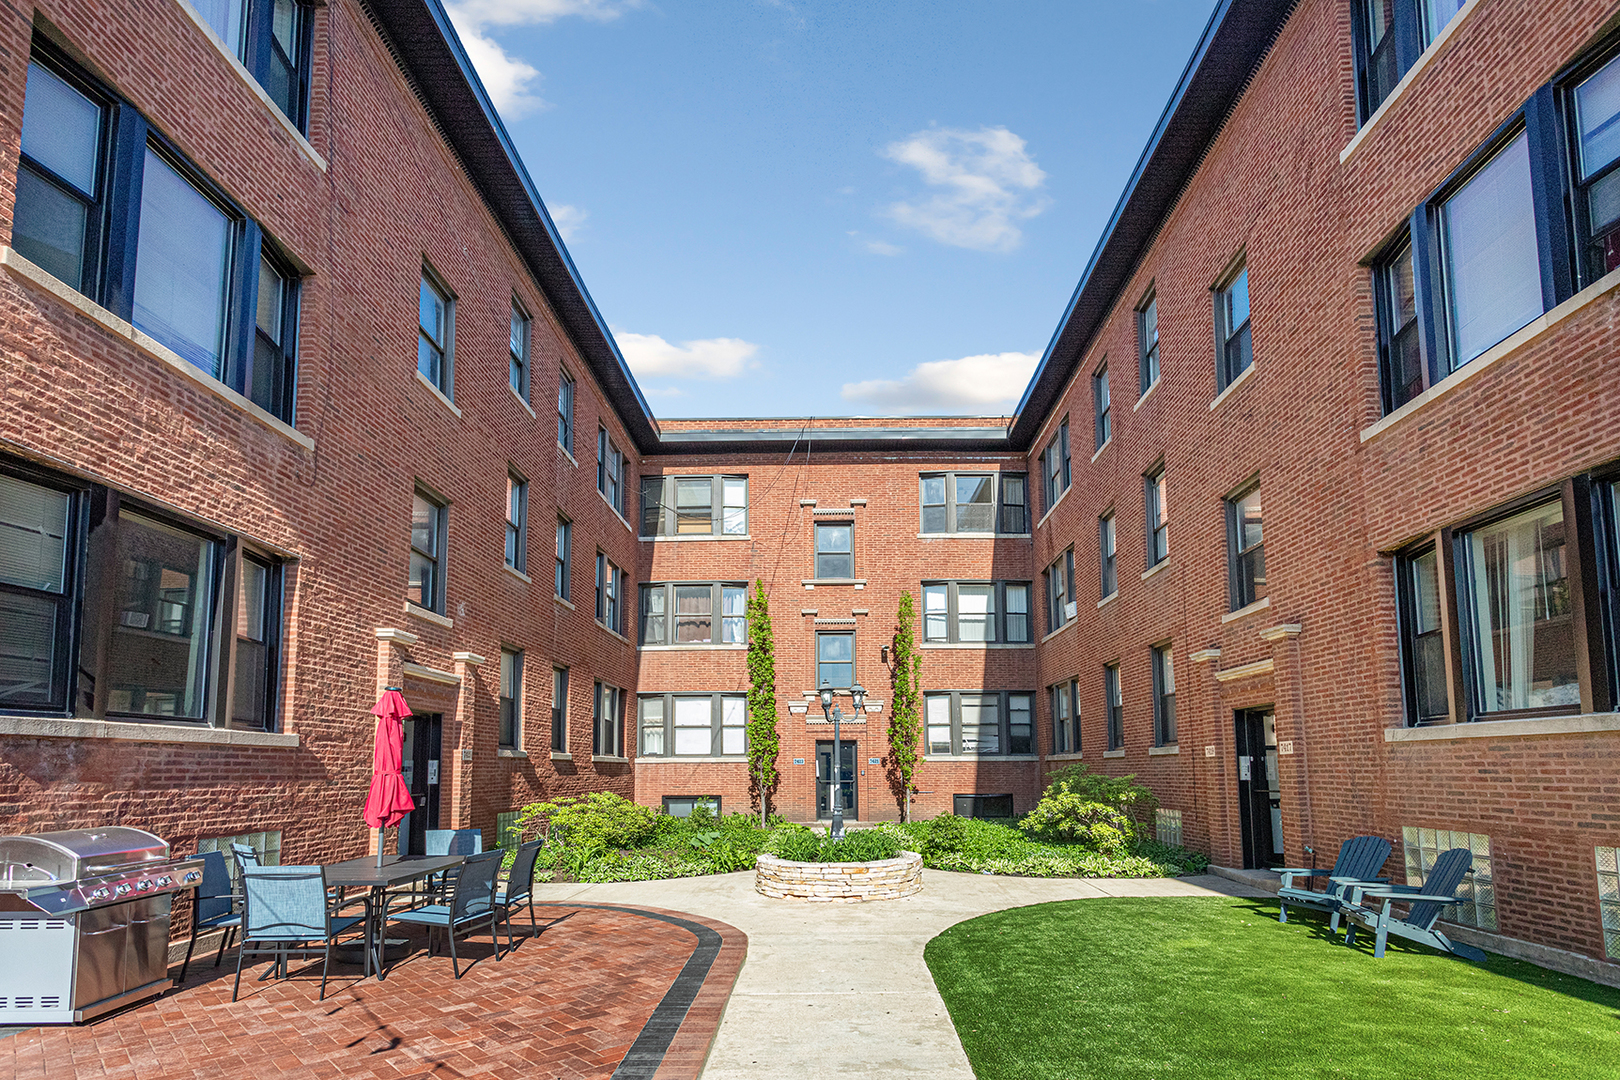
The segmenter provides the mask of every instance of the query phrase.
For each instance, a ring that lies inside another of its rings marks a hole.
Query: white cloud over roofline
[[[923,130],[883,148],[882,156],[915,169],[933,193],[895,202],[883,211],[890,219],[944,244],[975,250],[1005,252],[1016,248],[1024,238],[1019,223],[1041,214],[1051,203],[1041,191],[1047,177],[1029,153],[1025,140],[1004,127],[982,127],[976,131],[943,128]]]
[[[739,376],[750,366],[759,349],[758,344],[735,338],[699,339],[673,343],[657,335],[636,334],[615,329],[614,334],[622,354],[637,378],[681,378],[726,379]]]
[[[1007,352],[920,363],[900,379],[877,379],[844,384],[840,391],[844,400],[884,413],[900,415],[938,413],[1005,415],[1015,406],[1031,376],[1039,357],[1037,353]]]

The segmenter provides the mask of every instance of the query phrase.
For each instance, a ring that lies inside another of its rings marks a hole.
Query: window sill
[[[729,755],[717,756],[683,756],[642,754],[636,759],[638,767],[659,764],[666,765],[689,764],[747,764],[748,760],[746,756]]]
[[[1403,96],[1412,82],[1444,52],[1464,22],[1482,5],[1479,0],[1470,0],[1453,17],[1451,21],[1417,59],[1374,113],[1361,127],[1339,154],[1340,164],[1344,164],[1366,140],[1385,115],[1389,113]]]
[[[991,540],[1024,539],[1032,539],[1032,533],[959,532],[955,533],[916,533],[918,539],[928,540],[945,539]]]
[[[579,464],[577,460],[569,449],[564,446],[559,442],[558,449],[574,468],[578,468]]]
[[[410,662],[404,662],[401,669],[405,676],[445,685],[459,685],[462,681],[462,677],[458,674],[427,666]]]
[[[550,755],[551,761],[572,761],[573,757],[571,753],[553,751]]]
[[[1545,718],[1481,721],[1416,728],[1384,729],[1384,742],[1400,742],[1451,741],[1456,740],[1501,737],[1533,737],[1564,734],[1585,734],[1620,730],[1620,713],[1595,713],[1589,714],[1549,716]]]
[[[1070,619],[1057,629],[1050,632],[1040,639],[1040,644],[1045,644],[1060,634],[1074,625],[1078,621],[1075,619]]]
[[[646,645],[638,646],[641,651],[645,652],[740,651],[747,651],[747,643],[692,643],[690,644]]]
[[[1112,437],[1111,437],[1098,446],[1090,458],[1090,462],[1094,464],[1100,456],[1112,443]]]
[[[868,579],[857,579],[853,578],[841,579],[821,579],[801,579],[801,585],[807,589],[813,589],[818,586],[852,586],[857,589],[864,589]]]
[[[49,738],[84,738],[134,742],[175,743],[292,749],[300,747],[300,736],[295,733],[246,731],[226,728],[125,721],[89,720],[8,715],[0,715],[0,735],[18,737]]]
[[[692,534],[668,536],[664,535],[646,536],[638,537],[643,542],[654,542],[658,543],[675,542],[752,541],[753,537],[749,534]]]
[[[1133,412],[1139,410],[1154,392],[1162,382],[1162,373],[1161,377],[1140,394],[1138,399],[1132,406]]]
[[[522,581],[526,584],[532,584],[532,578],[524,572],[508,564],[503,564],[503,568],[506,573]]]
[[[404,605],[404,612],[409,615],[439,626],[448,629],[453,627],[453,619],[405,600]]]
[[[179,6],[192,19],[218,51],[230,64],[239,79],[243,81],[290,137],[301,152],[318,168],[324,173],[327,169],[327,163],[323,157],[274,102],[238,58],[219,38],[203,16],[186,0],[178,0]]]
[[[553,595],[554,602],[563,606],[571,611],[577,610],[575,604],[563,597]]]
[[[1514,354],[1566,319],[1620,287],[1620,269],[1606,275],[1523,327],[1406,403],[1360,431],[1360,442],[1366,443],[1463,385],[1470,379],[1495,365],[1504,358]]]
[[[612,504],[602,492],[598,488],[598,495],[603,504],[609,507],[615,518],[625,527],[627,531],[634,533],[635,531],[628,521],[624,517],[617,507]]]
[[[54,277],[9,247],[0,246],[0,263],[16,276],[52,294],[107,330],[211,392],[237,411],[307,451],[314,452],[314,440],[268,412],[222,382],[209,375],[148,335]]]
[[[501,747],[497,749],[497,758],[526,759],[530,756],[526,751],[520,749],[508,747]]]
[[[629,764],[629,760],[627,757],[592,754],[592,763],[621,764]]]
[[[1050,761],[1078,761],[1083,759],[1083,752],[1067,752],[1063,753],[1056,753],[1047,755],[1045,760]]]
[[[923,755],[922,760],[926,762],[1035,762],[1039,760],[1039,756],[1035,754],[966,754],[954,755]]]
[[[1257,365],[1251,360],[1250,366],[1243,371],[1238,377],[1226,385],[1209,404],[1209,408],[1212,412],[1219,406],[1236,390],[1250,380],[1256,371]]]
[[[627,645],[634,645],[624,635],[599,622],[595,623],[600,630],[606,633]]]
[[[1259,599],[1248,605],[1222,615],[1220,620],[1224,624],[1234,622],[1269,608],[1271,604],[1271,598],[1267,596]]]
[[[1103,752],[1103,758],[1110,759],[1125,758],[1126,752],[1124,748],[1112,750],[1107,750]]]
[[[424,387],[447,409],[458,418],[462,417],[462,410],[454,403],[452,399],[417,370],[414,374],[418,382]]]
[[[975,651],[998,650],[1031,650],[1035,648],[1034,643],[1027,642],[1023,643],[996,642],[978,643],[920,642],[918,648],[924,650],[971,650]]]
[[[518,391],[511,387],[510,382],[506,384],[508,390],[521,407],[525,410],[532,419],[537,419],[535,411],[531,405],[523,397]]]
[[[1043,526],[1054,512],[1059,508],[1069,492],[1073,487],[1072,482],[1069,487],[1065,488],[1056,501],[1045,512],[1037,522],[1036,527],[1037,532]]]
[[[1168,555],[1157,563],[1143,572],[1140,576],[1141,580],[1145,581],[1157,574],[1168,566]]]
[[[1120,594],[1117,588],[1098,601],[1096,605],[1097,609],[1100,609],[1116,600]]]
[[[1166,744],[1168,745],[1150,747],[1148,752],[1150,756],[1164,756],[1179,755],[1179,744]]]

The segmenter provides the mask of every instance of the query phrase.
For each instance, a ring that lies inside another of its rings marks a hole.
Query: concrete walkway
[[[1131,896],[1264,896],[1260,891],[1211,875],[1179,879],[1033,879],[925,871],[923,892],[907,899],[852,905],[820,905],[768,899],[754,892],[752,872],[664,881],[584,885],[537,885],[537,897],[551,903],[582,902],[639,904],[677,910],[730,923],[748,934],[748,952],[703,1074],[704,1080],[764,1080],[829,1074],[847,1077],[928,1077],[937,1080],[972,1080],[973,1074],[922,955],[927,942],[952,924],[989,912],[1050,901]]]

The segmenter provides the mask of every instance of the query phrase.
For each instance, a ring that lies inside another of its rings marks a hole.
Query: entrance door
[[[1238,773],[1239,805],[1245,869],[1264,869],[1283,865],[1283,841],[1280,806],[1280,789],[1274,714],[1268,709],[1248,709],[1235,712],[1235,727]]]
[[[858,820],[856,771],[857,745],[854,740],[842,740],[840,744],[842,793],[841,797],[845,820]],[[817,820],[829,820],[832,816],[829,779],[831,772],[833,744],[830,740],[816,743],[817,777]]]
[[[402,771],[405,784],[411,793],[415,809],[399,823],[399,854],[425,854],[425,832],[439,827],[440,760],[442,729],[442,713],[416,714],[404,720],[404,742],[402,752]]]

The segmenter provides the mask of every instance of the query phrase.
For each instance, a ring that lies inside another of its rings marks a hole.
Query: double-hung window
[[[1152,671],[1154,702],[1155,746],[1165,746],[1175,744],[1177,740],[1175,705],[1175,686],[1171,643],[1166,643],[1152,648]]]
[[[300,132],[306,132],[311,70],[311,6],[291,0],[196,0],[194,6],[229,51],[246,67],[272,101]]]
[[[1581,73],[1567,96],[1573,131],[1576,226],[1581,245],[1582,284],[1588,283],[1620,267],[1620,55],[1609,59],[1594,71]]]
[[[1046,600],[1047,632],[1051,633],[1063,627],[1076,616],[1076,605],[1073,599],[1074,556],[1072,546],[1056,559],[1043,573],[1043,590]]]
[[[746,750],[747,697],[734,694],[674,694],[642,694],[637,701],[641,739],[640,753],[645,756],[681,756],[702,757],[743,755]]]
[[[846,580],[854,577],[852,537],[853,525],[849,523],[816,523],[814,527],[815,541],[815,578],[819,580]]]
[[[1394,254],[1381,261],[1375,269],[1380,364],[1385,411],[1390,412],[1420,394],[1428,384],[1421,345],[1412,246],[1408,237],[1400,241]]]
[[[1101,596],[1104,600],[1118,592],[1116,553],[1115,515],[1111,512],[1099,519],[1100,586]]]
[[[982,643],[1026,643],[1031,640],[1028,614],[1029,582],[923,582],[924,640],[929,643],[975,644]]]
[[[1352,6],[1360,120],[1363,124],[1373,115],[1422,53],[1440,35],[1467,0],[1357,0]]]
[[[625,457],[604,427],[599,427],[597,483],[599,492],[614,510],[622,516],[625,514],[623,489],[625,468]]]
[[[1253,358],[1250,319],[1249,279],[1246,264],[1215,288],[1215,327],[1218,389],[1223,389],[1234,381],[1251,366]]]
[[[446,504],[419,487],[414,493],[410,540],[410,570],[406,600],[424,609],[442,613],[445,607]]]
[[[1158,329],[1156,293],[1151,292],[1138,309],[1136,321],[1139,364],[1139,392],[1145,394],[1158,381],[1160,372],[1159,335]]]
[[[419,300],[418,374],[446,397],[453,400],[453,349],[454,315],[453,299],[449,290],[432,270],[424,264],[420,277]]]
[[[746,645],[746,584],[741,582],[707,583],[655,583],[640,586],[640,641],[643,646]]]
[[[625,757],[623,736],[625,695],[623,690],[598,680],[594,683],[593,704],[593,755],[600,757],[619,758]]]
[[[1026,692],[989,692],[952,691],[926,694],[924,704],[925,744],[929,755],[994,755],[1034,753],[1033,722],[1033,694]]]
[[[1108,369],[1106,363],[1094,373],[1092,381],[1093,386],[1094,408],[1095,448],[1099,450],[1111,439],[1111,404]]]
[[[15,251],[281,420],[292,422],[294,401],[298,285],[289,263],[265,239],[259,226],[152,129],[136,110],[83,74],[46,43],[37,40],[28,66],[11,240]]]
[[[1256,602],[1266,595],[1267,582],[1263,541],[1263,527],[1260,488],[1256,485],[1242,494],[1227,501],[1227,518],[1229,561],[1230,600],[1232,610],[1237,610]]]
[[[521,732],[523,665],[523,652],[504,647],[501,652],[500,693],[499,697],[500,713],[499,747],[516,749],[520,746]]]
[[[528,483],[516,474],[509,471],[507,489],[507,513],[505,543],[505,565],[521,573],[526,571],[526,538]]]
[[[1080,753],[1080,706],[1076,679],[1047,688],[1053,724],[1053,753],[1059,754]]]
[[[557,440],[560,447],[571,455],[574,451],[574,438],[573,411],[575,386],[574,381],[567,371],[559,367],[559,383],[557,405]]]
[[[1124,749],[1122,694],[1119,664],[1104,665],[1104,683],[1106,711],[1106,732],[1107,750],[1114,751]]]
[[[1043,495],[1043,514],[1050,511],[1062,494],[1068,489],[1070,482],[1070,459],[1068,429],[1068,420],[1066,416],[1039,457],[1039,464]]]
[[[1168,527],[1166,493],[1165,469],[1162,463],[1144,477],[1144,486],[1146,557],[1148,567],[1156,566],[1168,556]]]
[[[623,584],[623,571],[609,560],[605,554],[598,551],[596,558],[596,620],[602,625],[615,633],[622,633],[622,620],[621,604]]]
[[[825,686],[837,690],[845,690],[855,684],[854,642],[855,634],[848,632],[819,632],[816,641],[817,654],[816,683],[818,688]]]
[[[1438,548],[1430,544],[1421,549],[1407,554],[1397,560],[1400,612],[1402,627],[1402,659],[1408,691],[1406,705],[1408,724],[1414,726],[1444,722],[1450,713],[1443,635],[1441,584]]]
[[[567,753],[567,710],[569,690],[569,669],[565,667],[553,667],[553,689],[550,715],[551,723],[551,749],[553,753]]]
[[[699,476],[644,476],[641,482],[642,500],[640,534],[643,538],[674,536],[712,536],[746,538],[748,531],[748,492],[746,476],[703,475]]]
[[[569,601],[571,592],[571,522],[559,514],[556,525],[555,565],[554,576],[554,596]]]
[[[28,473],[21,476],[0,472],[0,648],[5,660],[0,666],[0,709],[64,711],[68,706],[68,681],[73,647],[81,542],[86,496],[77,488],[49,483],[49,478]]]
[[[1023,473],[946,473],[920,474],[921,533],[931,535],[962,533],[981,535],[995,533],[1023,534],[1028,532],[1025,477]]]
[[[529,383],[530,375],[529,358],[531,327],[531,319],[515,299],[512,303],[510,320],[509,357],[509,386],[526,403],[529,399]]]

